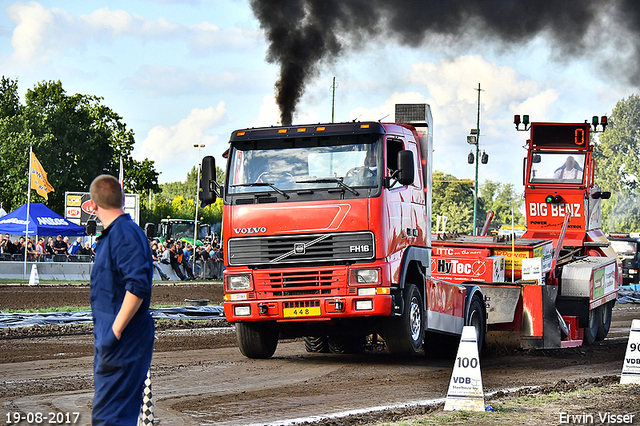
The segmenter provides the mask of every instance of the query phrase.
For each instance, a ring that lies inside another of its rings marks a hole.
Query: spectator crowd
[[[154,267],[164,281],[171,278],[161,269],[160,264],[170,265],[171,269],[180,280],[221,280],[224,269],[224,258],[222,249],[217,239],[194,248],[192,244],[181,241],[166,241],[162,243],[153,238],[150,242]],[[38,237],[36,242],[35,238],[21,236],[12,240],[8,234],[0,235],[0,260],[15,260],[23,261],[26,254],[28,261],[92,261],[95,254],[96,242],[83,241],[83,237],[78,237],[71,243],[69,237],[59,235],[55,237]]]
[[[181,241],[170,241],[160,242],[154,239],[150,241],[152,254],[154,262],[154,266],[163,280],[168,280],[169,276],[165,274],[159,264],[170,265],[172,270],[180,280],[192,280],[196,279],[211,280],[221,280],[224,269],[224,263],[223,252],[217,240],[194,248],[192,244]]]
[[[0,254],[1,260],[24,260],[25,255],[28,261],[68,261],[72,260],[85,261],[90,261],[95,253],[95,242],[92,248],[89,241],[82,243],[83,238],[79,237],[72,243],[69,242],[69,237],[58,235],[54,240],[54,237],[38,237],[37,241],[33,238],[29,237],[25,240],[24,235],[17,238],[12,241],[9,234],[5,234],[4,236],[0,235]]]

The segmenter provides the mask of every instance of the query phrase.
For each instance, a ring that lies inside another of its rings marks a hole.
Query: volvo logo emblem
[[[295,243],[294,246],[294,250],[295,254],[305,254],[306,252],[306,250],[305,243]]]
[[[256,227],[252,228],[234,228],[235,233],[238,234],[251,234],[266,233],[267,231],[266,227]]]

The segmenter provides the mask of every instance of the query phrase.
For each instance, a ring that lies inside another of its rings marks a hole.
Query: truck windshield
[[[611,245],[614,250],[619,254],[635,254],[636,250],[636,243],[627,241],[620,241],[610,240]]]
[[[192,240],[194,235],[194,223],[171,223],[171,239],[175,240],[186,239]],[[198,234],[197,239],[204,240],[207,235],[206,228],[202,226],[198,226]]]
[[[582,184],[585,158],[585,154],[575,153],[549,153],[533,152],[532,157],[531,171],[529,178],[529,183],[555,183]]]
[[[329,136],[323,140],[316,138],[250,141],[235,142],[232,147],[227,193],[263,192],[272,188],[276,191],[343,188],[357,194],[353,187],[377,187],[382,178],[378,172],[381,160],[380,135],[365,135]]]

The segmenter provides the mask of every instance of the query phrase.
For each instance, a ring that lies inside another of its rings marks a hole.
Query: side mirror
[[[88,235],[92,236],[96,234],[97,229],[97,225],[96,220],[92,219],[90,219],[87,221],[86,228],[86,235]]]
[[[397,180],[401,185],[411,185],[414,181],[414,173],[415,173],[413,152],[407,150],[403,150],[398,153],[397,161],[399,167],[398,171]]]
[[[592,198],[595,199],[608,199],[611,197],[611,193],[607,191],[603,192],[597,191],[592,194]]]
[[[153,223],[146,223],[145,226],[145,233],[148,239],[151,239],[155,237],[155,224]]]
[[[204,207],[215,202],[217,198],[217,195],[215,191],[216,166],[214,157],[210,156],[205,156],[202,160],[201,178],[199,196],[201,207]]]

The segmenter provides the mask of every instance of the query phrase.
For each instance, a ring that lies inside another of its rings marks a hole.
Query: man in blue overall
[[[151,362],[154,338],[154,323],[149,311],[153,271],[150,247],[146,237],[142,231],[123,210],[124,198],[121,186],[115,177],[108,175],[100,175],[91,183],[90,192],[94,212],[103,223],[104,229],[97,245],[95,261],[91,274],[91,303],[94,326],[95,345],[94,350],[94,377],[95,393],[93,403],[92,426],[132,426],[137,425],[143,394],[144,381]]]

